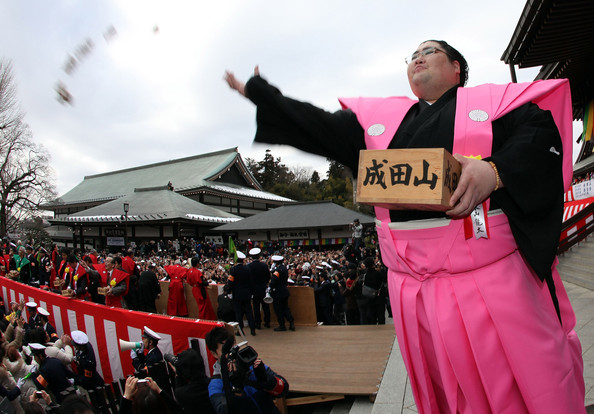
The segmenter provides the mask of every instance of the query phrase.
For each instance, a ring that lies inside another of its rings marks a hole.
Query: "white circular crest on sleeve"
[[[378,136],[384,133],[386,129],[386,128],[383,124],[377,123],[368,127],[367,132],[369,136]]]
[[[471,110],[468,115],[470,119],[476,122],[484,122],[488,120],[489,119],[489,115],[484,110],[476,109],[475,110]]]

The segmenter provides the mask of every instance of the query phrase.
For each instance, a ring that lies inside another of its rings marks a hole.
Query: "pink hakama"
[[[563,325],[559,322],[547,285],[541,281],[526,263],[519,252],[505,214],[489,217],[490,239],[465,238],[463,220],[454,220],[448,226],[416,230],[390,230],[386,221],[377,226],[383,260],[388,267],[389,292],[398,341],[409,376],[419,413],[584,413],[584,388],[581,346],[574,330],[576,319],[557,271],[553,270]]]

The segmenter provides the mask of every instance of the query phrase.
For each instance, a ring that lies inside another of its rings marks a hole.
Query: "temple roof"
[[[127,216],[129,222],[184,220],[198,221],[209,223],[229,223],[240,220],[241,217],[203,204],[170,190],[167,186],[155,188],[140,188],[127,195],[100,205],[61,218],[50,220],[54,223],[125,222],[124,203],[128,204],[129,210]]]
[[[239,221],[223,225],[215,228],[214,230],[227,231],[256,230],[281,229],[293,229],[317,227],[343,226],[352,222],[356,218],[360,219],[361,224],[367,225],[374,224],[374,218],[338,205],[329,200],[319,201],[298,203],[285,205],[244,219]]]
[[[205,191],[227,194],[232,197],[239,196],[279,202],[289,202],[293,200],[262,191],[262,187],[246,167],[236,148],[230,148],[225,150],[120,170],[99,174],[84,177],[83,181],[53,202],[48,205],[48,207],[87,203],[92,203],[117,199],[126,195],[133,193],[135,188],[156,187],[171,185],[176,192],[184,193],[195,192],[201,189]]]

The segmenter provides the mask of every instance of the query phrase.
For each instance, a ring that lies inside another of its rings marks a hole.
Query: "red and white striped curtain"
[[[80,330],[85,332],[94,348],[97,364],[97,369],[107,384],[134,374],[129,351],[120,351],[119,339],[135,342],[141,341],[142,330],[145,325],[159,334],[162,338],[158,345],[163,354],[167,353],[176,354],[190,347],[190,340],[195,338],[199,340],[201,353],[205,363],[205,369],[208,377],[214,360],[206,348],[203,337],[215,326],[223,326],[223,323],[209,322],[119,309],[76,299],[72,299],[1,277],[0,282],[1,291],[7,313],[10,301],[33,301],[50,312],[49,320],[59,335],[68,334],[75,330]],[[23,315],[27,321],[29,315]]]

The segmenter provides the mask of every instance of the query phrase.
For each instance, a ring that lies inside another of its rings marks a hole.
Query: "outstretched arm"
[[[235,90],[243,96],[247,98],[245,87],[245,83],[237,79],[233,73],[234,72],[226,71],[225,73],[224,80],[226,81],[230,88]],[[254,69],[254,76],[259,76],[259,68],[257,65]]]

